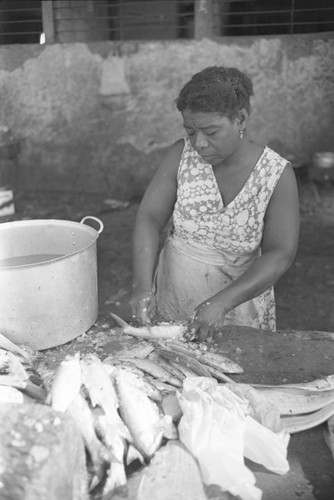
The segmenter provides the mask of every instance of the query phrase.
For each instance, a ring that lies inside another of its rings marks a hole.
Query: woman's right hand
[[[155,313],[156,303],[154,294],[150,291],[142,291],[138,292],[133,292],[132,297],[129,302],[131,307],[133,318],[137,319],[140,324],[150,324],[153,317]]]

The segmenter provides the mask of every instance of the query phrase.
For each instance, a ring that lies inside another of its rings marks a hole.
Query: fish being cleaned
[[[175,339],[182,338],[187,331],[188,327],[184,324],[179,324],[164,322],[159,323],[155,325],[149,326],[151,325],[136,327],[132,326],[114,313],[110,313],[113,318],[119,326],[123,328],[123,332],[126,334],[147,339]]]

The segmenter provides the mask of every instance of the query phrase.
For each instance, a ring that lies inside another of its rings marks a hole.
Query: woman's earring
[[[244,132],[242,131],[244,130],[240,129],[239,132],[240,139],[244,138],[243,137]]]

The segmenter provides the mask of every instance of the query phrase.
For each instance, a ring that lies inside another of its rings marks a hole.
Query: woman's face
[[[227,117],[214,112],[194,112],[187,109],[182,112],[184,127],[192,145],[204,161],[212,165],[216,165],[220,163],[233,155],[237,148],[240,142],[239,125],[237,119],[232,121]]]

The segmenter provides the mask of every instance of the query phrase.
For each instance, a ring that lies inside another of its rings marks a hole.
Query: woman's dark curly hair
[[[181,90],[176,102],[177,109],[181,111],[188,109],[194,112],[216,112],[222,115],[227,116],[230,120],[234,120],[241,109],[246,109],[249,113],[251,109],[250,102],[250,98],[253,94],[253,85],[251,80],[242,72],[236,68],[231,67],[214,66],[208,67],[197,73],[184,86]]]

